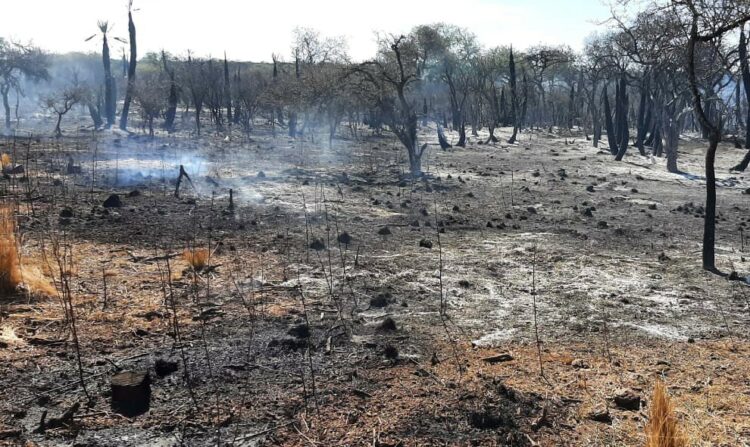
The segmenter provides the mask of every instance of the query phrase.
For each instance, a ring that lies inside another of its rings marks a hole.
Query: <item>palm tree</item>
[[[120,129],[127,130],[127,125],[129,109],[132,98],[135,85],[137,56],[136,37],[136,31],[132,16],[133,9],[132,8],[133,0],[130,0],[128,4],[128,25],[129,37],[130,55],[127,76],[128,80],[124,103],[120,119]]]
[[[116,87],[114,79],[111,72],[111,61],[107,35],[110,30],[109,21],[98,21],[97,25],[102,35],[102,57],[104,70],[105,106],[105,115],[107,124],[107,128],[111,128],[115,121],[116,103]],[[87,42],[94,38],[98,34],[94,34],[86,39]]]

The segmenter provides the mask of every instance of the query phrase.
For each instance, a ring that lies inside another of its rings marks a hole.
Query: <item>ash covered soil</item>
[[[750,440],[749,289],[744,283],[704,273],[700,267],[703,189],[703,141],[681,141],[680,175],[666,173],[663,161],[641,157],[633,147],[622,163],[584,139],[528,131],[516,145],[471,143],[444,151],[432,145],[423,163],[425,178],[414,181],[405,173],[405,152],[391,136],[317,142],[269,135],[145,139],[107,133],[69,140],[4,140],[1,148],[27,167],[28,179],[18,174],[2,181],[4,195],[18,198],[22,258],[54,278],[57,265],[51,250],[57,244],[71,249],[70,281],[85,389],[81,386],[75,345],[60,297],[21,294],[0,301],[0,443],[11,445],[383,445],[641,445],[653,380],[665,380],[694,445],[742,445]],[[727,171],[743,154],[725,143],[718,154],[717,266],[744,275],[750,270],[750,175]],[[122,369],[149,372],[151,392],[149,410],[137,416],[121,415],[111,407],[110,377]],[[209,265],[197,271],[182,256],[185,249],[210,248]],[[625,388],[641,400],[630,410],[616,398]],[[62,415],[77,402],[81,407],[57,426],[39,423]],[[190,177],[173,196],[180,164]],[[118,194],[121,207],[103,207],[110,194]],[[434,128],[424,128],[422,140],[436,144]]]

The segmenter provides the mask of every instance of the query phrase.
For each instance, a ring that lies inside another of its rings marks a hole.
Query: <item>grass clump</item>
[[[667,394],[663,382],[657,380],[654,386],[649,415],[649,420],[646,426],[646,432],[647,438],[646,447],[687,447],[688,444],[686,438],[678,426],[676,418],[674,414],[674,407]]]
[[[6,153],[2,153],[2,155],[0,155],[0,166],[3,168],[11,166],[12,162],[12,159],[10,155]]]
[[[194,270],[199,271],[203,269],[208,265],[209,255],[209,250],[205,248],[195,248],[193,249],[185,249],[183,253],[183,258]]]
[[[0,209],[0,294],[6,295],[14,292],[22,279],[18,254],[18,249],[16,241],[15,224],[12,211],[7,206]]]

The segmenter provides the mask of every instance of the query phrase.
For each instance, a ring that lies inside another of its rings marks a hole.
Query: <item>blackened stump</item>
[[[112,194],[104,201],[103,206],[103,207],[108,208],[117,208],[122,207],[122,202],[120,198],[117,194]]]
[[[114,375],[111,379],[111,389],[112,393],[111,398],[112,408],[119,413],[129,417],[140,415],[148,411],[150,404],[150,378],[147,372],[124,371]]]

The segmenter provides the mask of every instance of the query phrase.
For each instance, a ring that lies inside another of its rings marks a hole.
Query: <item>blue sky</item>
[[[401,33],[418,24],[442,21],[465,27],[474,32],[485,46],[512,44],[520,49],[538,43],[564,43],[578,49],[587,35],[598,27],[593,23],[608,18],[609,10],[603,0],[457,0],[372,0],[368,1],[326,0],[310,1],[291,0],[134,0],[135,16],[140,52],[164,49],[183,55],[189,49],[198,54],[219,56],[226,50],[231,59],[254,60],[269,60],[273,51],[289,59],[292,30],[298,25],[317,29],[324,35],[340,35],[346,37],[350,55],[357,60],[366,59],[375,52],[375,32]],[[127,35],[127,0],[15,0],[5,2],[0,19],[0,34],[25,41],[33,40],[36,44],[53,51],[99,51],[96,39],[87,43],[83,40],[95,32],[97,20],[108,20],[114,24],[114,36]]]

